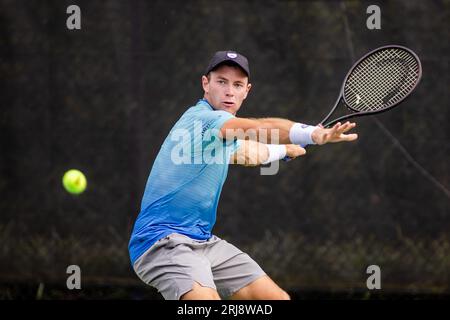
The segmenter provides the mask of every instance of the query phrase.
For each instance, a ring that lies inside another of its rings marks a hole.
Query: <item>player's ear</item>
[[[203,90],[206,92],[204,93],[208,93],[209,89],[208,84],[209,84],[209,80],[207,76],[203,75],[202,78],[202,84]]]
[[[244,96],[244,100],[246,98],[252,86],[249,82],[247,85],[246,92]]]

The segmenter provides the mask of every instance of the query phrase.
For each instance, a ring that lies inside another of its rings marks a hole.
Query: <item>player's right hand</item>
[[[286,144],[286,156],[292,159],[293,159],[299,156],[306,154],[306,150],[300,146],[296,144]]]

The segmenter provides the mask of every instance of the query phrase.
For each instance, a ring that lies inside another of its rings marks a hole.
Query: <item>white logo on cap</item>
[[[237,54],[235,53],[227,53],[227,55],[228,57],[233,59],[237,57]]]

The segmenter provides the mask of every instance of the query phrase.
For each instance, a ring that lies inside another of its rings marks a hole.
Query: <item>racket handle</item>
[[[292,158],[288,156],[285,156],[282,160],[286,162],[288,162],[292,160]]]

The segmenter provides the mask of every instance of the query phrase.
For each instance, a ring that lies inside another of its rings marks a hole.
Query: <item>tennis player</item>
[[[329,129],[318,126],[310,126],[284,119],[276,118],[251,119],[235,117],[251,88],[249,81],[250,73],[247,57],[233,51],[219,51],[214,54],[202,78],[203,98],[187,110],[176,123],[163,143],[150,172],[142,200],[140,213],[135,223],[129,244],[131,262],[135,272],[142,281],[158,290],[165,299],[178,300],[218,299],[222,298],[241,299],[290,299],[289,295],[276,284],[251,257],[230,243],[212,234],[220,194],[227,175],[229,163],[251,166],[271,163],[287,157],[294,158],[305,154],[305,145],[356,140],[357,134],[345,134],[356,125],[352,123],[337,124]],[[248,139],[246,131],[257,132],[253,139]]]

